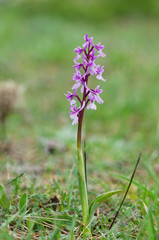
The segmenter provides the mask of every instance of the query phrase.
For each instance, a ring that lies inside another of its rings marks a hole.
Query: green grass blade
[[[1,230],[0,233],[0,239],[3,240],[14,240],[14,238],[10,235],[9,234],[7,231],[3,230]]]
[[[1,184],[0,187],[0,206],[6,210],[9,210],[10,206],[10,201],[3,187],[2,186]]]
[[[148,213],[148,217],[149,219],[147,228],[148,230],[148,235],[149,239],[153,240],[157,240],[155,227],[154,222],[154,221],[152,213],[152,209],[150,206]]]
[[[68,197],[67,206],[67,210],[69,210],[71,204],[72,198],[73,189],[74,185],[74,182],[76,178],[77,173],[77,169],[74,167],[72,175],[71,182],[69,186]]]
[[[72,227],[70,231],[70,240],[73,240],[74,238],[74,230],[75,228],[76,220],[77,219],[73,218],[72,223]]]
[[[134,185],[145,192],[151,197],[154,199],[156,199],[156,197],[153,193],[153,192],[148,190],[144,185],[133,180],[132,183]],[[113,173],[108,173],[112,176],[114,176],[120,179],[125,181],[130,182],[130,178],[124,176],[119,174]]]

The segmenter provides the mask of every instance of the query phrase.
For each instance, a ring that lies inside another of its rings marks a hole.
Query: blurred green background
[[[17,139],[28,137],[47,137],[60,136],[64,139],[70,138],[70,134],[76,135],[76,126],[72,127],[68,112],[68,103],[65,99],[64,93],[71,89],[73,83],[72,78],[74,72],[72,68],[74,55],[73,49],[84,43],[83,36],[87,33],[94,38],[95,43],[102,42],[105,46],[104,52],[108,58],[100,59],[98,63],[104,65],[105,69],[103,76],[107,79],[106,83],[100,82],[103,91],[102,96],[105,104],[97,106],[97,111],[90,111],[86,112],[88,141],[96,141],[105,148],[108,156],[113,154],[119,158],[124,152],[136,154],[139,150],[150,153],[156,150],[158,155],[159,129],[159,113],[158,109],[159,89],[159,30],[159,2],[155,0],[136,1],[114,0],[73,0],[58,1],[44,0],[19,0],[9,1],[0,1],[0,81],[6,81],[12,79],[26,88],[25,97],[25,106],[31,116],[31,123],[27,122],[22,115],[13,114],[8,121],[8,136]]]

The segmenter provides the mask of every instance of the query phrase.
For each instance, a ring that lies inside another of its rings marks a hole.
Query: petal
[[[103,92],[103,90],[98,88],[100,88],[100,85],[98,85],[95,89],[95,93],[99,94]]]
[[[84,86],[82,85],[81,89],[81,93],[85,92],[84,91]]]
[[[82,54],[82,58],[85,64],[86,62],[87,64],[87,59],[84,53]]]
[[[102,104],[104,101],[98,96],[100,95],[96,95],[96,101],[100,104]]]
[[[97,50],[102,50],[104,47],[105,46],[100,44],[102,43],[100,41],[98,44],[94,46]]]
[[[89,44],[88,40],[87,42],[83,44],[83,51],[87,49],[86,48],[90,45]]]
[[[99,53],[101,57],[105,57],[106,55],[101,51],[103,50],[99,50],[98,53]]]
[[[78,123],[78,119],[77,114],[73,114],[75,115],[70,115],[70,118],[73,120],[72,125],[74,125]]]
[[[79,63],[77,63],[72,67],[75,69],[80,70],[81,66]]]
[[[81,85],[81,83],[79,81],[75,83],[72,88],[74,91],[74,89],[78,89]]]
[[[98,75],[95,77],[99,80],[101,80],[105,82],[106,80],[101,76],[103,75]]]
[[[71,100],[70,103],[71,106],[77,102],[75,100]]]
[[[92,102],[96,101],[95,100],[95,98],[93,94],[91,93],[88,94],[88,99]]]
[[[84,40],[87,41],[88,41],[88,36],[89,34],[88,33],[84,36]]]
[[[93,41],[93,37],[89,38],[89,43],[94,47]]]
[[[81,73],[79,73],[81,72],[77,70],[74,74],[73,77],[74,82],[75,81],[79,81],[82,77]]]
[[[79,45],[78,47],[74,49],[74,52],[78,54],[80,54],[85,50],[83,49],[82,49]]]
[[[96,70],[95,66],[91,66],[93,67],[90,67],[90,74],[92,75],[96,75]]]
[[[73,60],[75,64],[77,64],[77,60],[82,56],[78,55],[73,59]]]
[[[89,109],[96,110],[97,108],[95,104],[94,105],[94,101],[93,103],[90,102],[87,107],[87,109]]]

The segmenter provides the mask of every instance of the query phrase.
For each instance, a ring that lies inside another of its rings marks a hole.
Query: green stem
[[[83,219],[83,224],[85,225],[87,224],[88,210],[88,197],[86,185],[85,176],[84,163],[82,151],[78,149],[78,172],[79,182],[80,194],[82,207]]]
[[[81,139],[82,125],[83,115],[84,111],[81,111],[79,118],[78,129],[77,139],[77,143],[78,161],[78,170],[79,186],[81,202],[82,207],[83,223],[85,227],[87,226],[88,222],[89,207],[88,206],[88,196],[86,182],[85,171],[85,167],[84,163],[83,154],[81,146]],[[88,232],[87,229],[85,233]]]

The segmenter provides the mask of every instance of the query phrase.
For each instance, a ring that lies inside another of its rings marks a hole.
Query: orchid
[[[88,86],[88,80],[90,76],[95,76],[97,80],[105,81],[102,75],[104,71],[104,66],[96,65],[95,60],[100,57],[105,57],[105,55],[102,51],[104,47],[101,43],[94,45],[92,37],[88,39],[88,34],[86,34],[84,38],[85,42],[82,47],[79,46],[74,50],[77,55],[74,59],[75,64],[73,67],[75,70],[73,77],[74,84],[72,88],[72,92],[67,91],[66,98],[70,103],[69,109],[70,117],[73,125],[78,123],[77,140],[77,144],[78,162],[77,160],[78,172],[79,186],[82,209],[83,223],[84,228],[83,233],[83,238],[90,238],[90,223],[95,212],[97,208],[104,200],[121,191],[114,191],[102,194],[95,198],[92,203],[88,206],[88,195],[86,181],[86,163],[83,157],[82,144],[82,127],[84,112],[85,108],[95,110],[97,109],[96,103],[102,104],[103,101],[100,95],[103,91],[98,84],[94,90]],[[78,62],[80,58],[81,62]]]
[[[95,76],[97,80],[100,80],[105,81],[105,80],[102,75],[104,71],[104,66],[97,65],[96,66],[95,61],[99,56],[104,57],[106,56],[102,51],[104,47],[100,42],[96,45],[93,44],[93,38],[88,38],[88,34],[87,33],[84,37],[85,42],[82,47],[82,48],[79,46],[73,51],[77,54],[74,60],[75,65],[72,67],[76,70],[73,76],[74,84],[72,88],[73,92],[75,93],[67,92],[66,97],[70,104],[70,117],[73,121],[72,123],[73,125],[78,123],[81,114],[82,116],[85,108],[95,110],[97,109],[96,102],[100,104],[104,103],[103,102],[99,95],[104,90],[100,89],[100,85],[97,86],[94,90],[88,87],[88,80],[90,76]],[[78,91],[79,91],[83,94],[81,98],[77,92]],[[78,62],[80,58],[81,58],[81,62]]]

